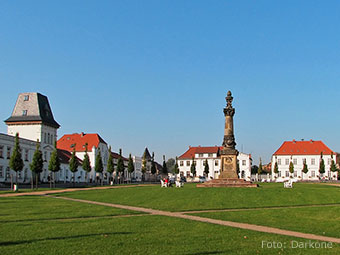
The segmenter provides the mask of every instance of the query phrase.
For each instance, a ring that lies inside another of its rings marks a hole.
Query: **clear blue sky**
[[[225,95],[229,89],[234,94],[236,142],[239,150],[252,154],[256,164],[261,156],[265,163],[284,140],[303,139],[323,140],[332,150],[340,151],[340,32],[340,1],[208,1],[188,0],[173,1],[10,1],[0,1],[0,48],[1,120],[10,117],[18,92],[39,92],[48,96],[55,118],[62,126],[58,132],[59,137],[66,133],[85,132],[98,132],[116,151],[122,147],[125,155],[131,153],[141,155],[146,145],[159,161],[164,153],[168,158],[184,153],[190,145],[220,145],[223,139]],[[0,123],[0,132],[6,132],[6,124]]]

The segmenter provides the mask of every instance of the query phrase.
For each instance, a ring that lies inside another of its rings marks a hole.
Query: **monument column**
[[[221,151],[221,172],[219,178],[221,179],[234,178],[238,178],[237,169],[237,158],[238,152],[235,148],[236,144],[234,134],[234,128],[233,117],[235,113],[235,109],[232,106],[233,97],[232,96],[231,91],[228,91],[226,99],[227,105],[224,109],[225,121],[225,127],[223,144],[223,148]]]

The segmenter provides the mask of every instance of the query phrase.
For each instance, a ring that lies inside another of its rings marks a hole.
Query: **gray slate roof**
[[[54,119],[52,111],[47,97],[39,93],[20,93],[13,111],[11,117],[5,120],[5,124],[11,124],[17,122],[25,122],[40,121],[44,124],[57,128],[61,127]],[[25,116],[22,112],[27,111]]]

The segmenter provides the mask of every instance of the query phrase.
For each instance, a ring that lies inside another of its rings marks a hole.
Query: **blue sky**
[[[97,132],[117,151],[121,147],[124,154],[141,155],[146,145],[160,162],[164,153],[168,158],[184,153],[190,145],[221,145],[223,137],[225,96],[228,90],[233,91],[235,111],[235,132],[238,149],[252,154],[256,164],[261,156],[266,163],[284,140],[303,139],[323,140],[332,150],[340,151],[340,89],[340,32],[340,1],[173,1],[0,1],[0,84],[1,120],[10,117],[18,92],[39,92],[48,96],[55,118],[62,126],[58,132],[59,137],[66,133]],[[0,123],[0,132],[6,132],[6,124]]]

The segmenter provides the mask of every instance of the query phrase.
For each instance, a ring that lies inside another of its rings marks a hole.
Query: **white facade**
[[[321,159],[321,155],[272,155],[272,179],[280,182],[288,180],[292,178],[294,180],[308,180],[315,181],[321,179],[337,180],[337,172],[331,172],[330,169],[332,158],[336,163],[336,155],[323,155],[323,159],[325,164],[325,173],[320,176],[319,169]],[[302,172],[304,160],[306,163],[309,171],[305,174]],[[289,166],[290,162],[293,162],[294,168],[294,172],[292,175],[289,171]],[[278,165],[278,174],[274,173],[275,161]]]
[[[206,159],[208,161],[209,169],[208,179],[214,179],[219,177],[221,168],[221,159],[217,152],[212,153],[194,153],[194,161],[196,165],[196,176],[205,176],[204,172]],[[251,174],[251,168],[252,162],[250,154],[240,153],[237,157],[239,166],[239,177],[246,180],[250,180]],[[178,161],[179,168],[179,172],[181,176],[189,177],[192,176],[191,171],[191,166],[193,161],[192,158],[179,158]],[[199,147],[200,150],[204,150],[204,147]],[[194,146],[189,149],[195,148]]]

